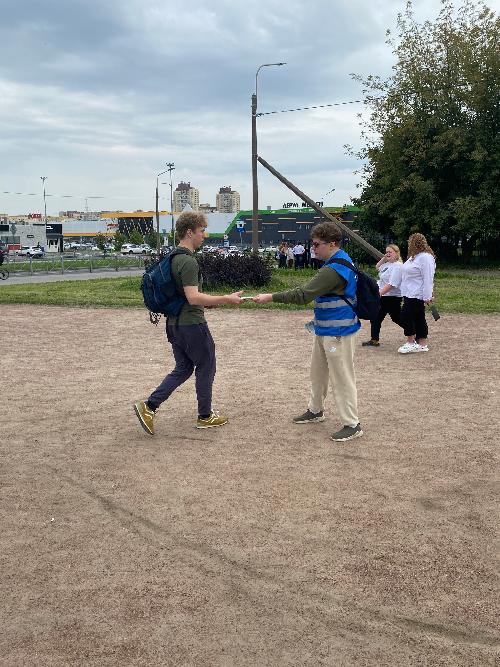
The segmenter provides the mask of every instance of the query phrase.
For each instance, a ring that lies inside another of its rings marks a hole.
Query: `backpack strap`
[[[188,249],[178,246],[170,253],[171,261],[175,255],[182,255],[180,254],[190,255],[194,257],[194,254],[189,251]],[[199,281],[202,276],[201,267],[200,267],[198,262],[198,279]]]
[[[359,272],[353,264],[346,260],[342,258],[334,258],[329,260],[328,265],[333,263],[337,263],[342,265],[350,269],[357,275],[359,275]],[[337,295],[349,306],[354,310],[354,306],[345,296],[341,295]]]
[[[171,268],[172,266],[172,261],[175,255],[190,255],[194,257],[193,253],[191,253],[188,249],[178,246],[170,252]],[[198,262],[198,282],[201,280],[202,274],[201,268]],[[178,328],[179,326],[180,312],[177,318],[176,327]],[[166,317],[167,323],[167,327],[168,325],[169,315]],[[187,300],[186,298],[186,303],[188,303]],[[184,297],[185,299],[185,294]]]
[[[359,270],[350,262],[342,258],[334,258],[329,260],[328,264],[334,263],[338,263],[350,269],[357,274],[359,274]]]

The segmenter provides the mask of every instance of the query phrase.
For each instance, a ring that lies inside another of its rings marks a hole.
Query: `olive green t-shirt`
[[[198,262],[193,253],[185,249],[185,253],[174,256],[172,263],[172,275],[180,293],[184,294],[184,286],[198,286],[200,292],[202,291],[203,281]],[[205,323],[204,310],[203,306],[197,306],[186,303],[182,309],[179,318],[171,316],[168,317],[168,324],[180,324],[178,326]]]

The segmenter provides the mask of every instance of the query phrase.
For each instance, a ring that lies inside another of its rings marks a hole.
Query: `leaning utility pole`
[[[275,169],[261,157],[257,155],[257,160],[272,174],[311,207],[324,217],[337,225],[342,232],[344,234],[378,260],[382,258],[383,254],[362,237],[353,231],[325,210],[304,193]]]

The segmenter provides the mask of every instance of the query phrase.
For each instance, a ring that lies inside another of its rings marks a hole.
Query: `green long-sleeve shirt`
[[[331,294],[343,295],[347,283],[335,270],[327,266],[323,266],[307,284],[285,291],[273,293],[272,298],[273,302],[291,304],[298,304],[303,305],[310,302],[319,296]]]

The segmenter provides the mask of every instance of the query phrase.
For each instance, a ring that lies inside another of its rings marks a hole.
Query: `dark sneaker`
[[[356,438],[360,437],[364,434],[359,423],[358,423],[356,427],[345,426],[339,431],[331,435],[331,440],[338,442],[347,441]]]
[[[316,413],[312,412],[308,409],[305,413],[297,417],[293,418],[293,423],[298,424],[321,422],[325,420],[324,413],[323,411]]]
[[[134,409],[137,416],[143,429],[150,435],[154,435],[154,425],[153,423],[155,412],[147,407],[146,402],[141,401],[134,404]]]
[[[228,417],[221,415],[216,411],[212,411],[209,417],[205,419],[199,417],[196,424],[196,428],[200,429],[214,427],[223,425],[228,422]]]
[[[380,342],[376,340],[372,339],[371,340],[362,342],[362,346],[369,346],[378,347],[380,346]]]

